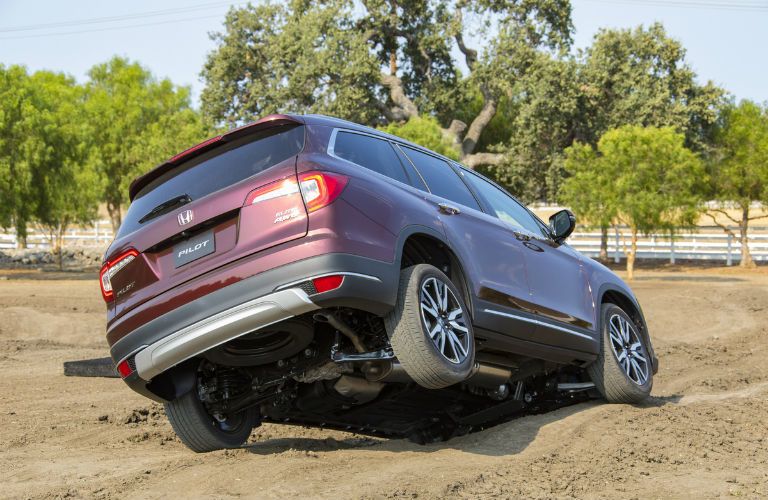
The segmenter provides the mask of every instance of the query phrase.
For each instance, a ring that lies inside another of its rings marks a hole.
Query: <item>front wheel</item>
[[[397,306],[385,319],[393,351],[406,372],[417,384],[429,389],[440,389],[465,380],[470,374],[474,363],[475,351],[473,330],[468,310],[459,291],[446,275],[432,265],[420,264],[401,271]]]
[[[601,349],[598,358],[589,366],[587,370],[596,387],[606,400],[613,403],[638,403],[650,395],[653,381],[653,373],[650,355],[643,336],[639,332],[638,326],[626,312],[614,304],[606,303],[601,307],[602,321]]]

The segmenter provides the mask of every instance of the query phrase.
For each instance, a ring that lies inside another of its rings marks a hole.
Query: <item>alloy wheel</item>
[[[422,322],[430,338],[441,355],[451,363],[459,364],[466,360],[470,351],[470,337],[463,310],[457,298],[447,284],[435,277],[430,277],[423,282],[420,289],[420,306]]]
[[[633,324],[621,315],[615,314],[609,318],[609,335],[613,352],[620,366],[628,378],[637,385],[644,385],[648,380],[650,372],[649,367],[648,356]]]

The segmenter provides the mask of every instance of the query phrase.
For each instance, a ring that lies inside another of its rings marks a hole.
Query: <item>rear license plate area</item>
[[[209,230],[173,246],[175,269],[210,254],[214,253],[215,249],[215,236],[213,230]]]

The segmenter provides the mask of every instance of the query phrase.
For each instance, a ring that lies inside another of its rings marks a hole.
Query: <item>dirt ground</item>
[[[661,498],[768,497],[768,272],[745,273],[728,268],[674,271],[641,271],[633,285],[643,305],[661,363],[650,401],[640,406],[612,405],[593,402],[521,419],[444,443],[421,446],[398,440],[380,440],[338,432],[268,424],[256,429],[247,448],[200,455],[188,451],[175,437],[159,406],[129,391],[119,379],[64,378],[63,361],[105,356],[103,305],[94,275],[0,274],[0,496],[17,498],[60,497],[261,497],[404,498],[444,497],[621,498]]]

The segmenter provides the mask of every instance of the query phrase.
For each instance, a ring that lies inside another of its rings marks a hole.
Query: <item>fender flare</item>
[[[445,234],[432,227],[418,224],[413,224],[404,227],[399,233],[396,244],[396,253],[394,257],[393,263],[396,269],[400,270],[402,262],[403,252],[406,240],[413,235],[422,234],[430,237],[438,241],[445,246],[448,251],[455,260],[458,266],[458,270],[464,283],[462,284],[457,284],[457,287],[465,286],[465,299],[473,317],[475,316],[474,305],[475,299],[472,292],[473,288],[471,278],[465,270],[467,269],[457,252],[454,251]]]

